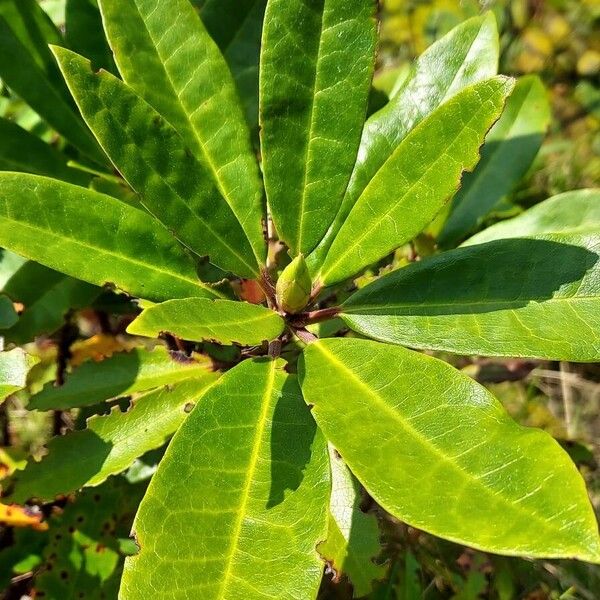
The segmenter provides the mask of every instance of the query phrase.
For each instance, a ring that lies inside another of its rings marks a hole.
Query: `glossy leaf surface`
[[[32,397],[28,405],[28,409],[47,410],[59,410],[92,405],[102,401],[152,389],[190,379],[206,379],[206,374],[212,370],[211,361],[203,357],[190,358],[169,352],[160,346],[151,351],[137,349],[124,353],[119,353],[100,362],[88,361],[67,375],[65,383],[58,387],[51,383],[47,384],[42,391]]]
[[[600,562],[600,541],[597,524],[582,478],[569,457],[547,433],[517,425],[507,414],[500,403],[484,388],[446,363],[434,358],[408,350],[364,340],[331,339],[314,342],[305,350],[301,376],[303,393],[319,426],[375,500],[390,513],[416,527],[453,541],[500,554],[546,557],[568,557]]]
[[[209,0],[203,4],[200,14],[203,22],[212,39],[217,43],[231,70],[245,111],[247,121],[253,132],[258,128],[258,104],[260,47],[262,35],[263,23],[267,0]]]
[[[265,17],[260,72],[260,108],[261,146],[265,184],[269,206],[280,238],[289,246],[292,254],[307,253],[318,243],[331,223],[340,205],[356,156],[365,115],[373,70],[376,38],[375,3],[371,0],[270,0]]]
[[[99,0],[109,42],[114,52],[117,65],[124,80],[175,128],[194,155],[203,163],[244,228],[253,248],[258,262],[265,262],[266,248],[262,233],[263,208],[262,203],[263,194],[258,167],[250,142],[250,134],[231,74],[224,58],[215,42],[211,39],[198,15],[188,0]]]
[[[159,596],[163,598],[200,597],[205,600],[233,598],[256,599],[315,598],[319,586],[323,565],[315,549],[317,542],[325,537],[330,485],[327,446],[303,401],[295,378],[284,373],[282,361],[247,360],[226,373],[204,397],[177,432],[153,478],[134,522],[134,529],[140,549],[139,554],[127,559],[121,589],[121,597],[130,600]]]
[[[6,352],[0,352],[0,404],[11,394],[25,387],[27,382],[27,375],[29,371],[38,361],[38,359],[27,354],[20,347]]]
[[[26,130],[9,120],[0,117],[0,170],[11,171],[27,172],[51,177],[72,183],[86,186],[90,180],[90,176],[67,166],[66,157],[54,148]]]
[[[149,392],[132,400],[132,406],[122,413],[117,406],[107,416],[95,416],[88,419],[86,428],[55,437],[47,445],[48,452],[40,462],[30,461],[23,471],[18,472],[14,477],[15,491],[10,500],[21,503],[33,498],[51,501],[57,496],[73,492],[85,486],[95,486],[102,483],[111,475],[124,471],[139,457],[148,451],[162,446],[183,422],[186,416],[186,408],[198,401],[206,390],[217,378],[217,374],[206,371],[194,379]]]
[[[359,291],[346,302],[343,319],[350,327],[372,338],[408,346],[477,355],[533,357],[577,361],[597,361],[600,357],[600,233],[584,235],[548,235],[533,239],[500,240],[447,252],[391,273]]]
[[[365,188],[333,242],[321,271],[320,281],[327,286],[352,276],[371,263],[382,258],[417,234],[434,218],[458,187],[464,171],[473,169],[479,157],[478,152],[488,130],[500,115],[506,98],[512,88],[512,81],[503,77],[497,77],[475,84],[459,93],[424,120],[404,139]]]
[[[213,263],[226,270],[248,278],[255,278],[258,273],[258,267],[249,242],[238,220],[200,164],[189,151],[176,131],[148,104],[123,82],[106,72],[94,73],[88,60],[68,50],[54,47],[54,51],[70,88],[84,117],[109,157],[134,190],[138,192],[145,207],[179,239],[199,256],[207,255]]]
[[[374,514],[367,514],[361,511],[361,491],[357,481],[334,449],[330,447],[330,460],[332,476],[332,491],[330,505],[330,518],[327,539],[317,547],[318,551],[328,562],[338,577],[346,575],[352,584],[355,597],[364,597],[371,591],[373,581],[384,577],[386,570],[383,565],[376,565],[373,561],[381,552],[378,523]]]
[[[61,272],[97,285],[111,284],[133,295],[156,301],[177,297],[204,296],[213,297],[219,295],[198,280],[193,262],[162,226],[154,222],[148,214],[111,197],[76,186],[28,174],[0,173],[0,244],[24,256]]]
[[[502,115],[487,136],[481,152],[481,159],[473,173],[465,175],[460,190],[453,199],[450,214],[438,239],[440,244],[447,247],[455,245],[476,227],[480,220],[484,218],[505,195],[511,192],[514,187],[523,177],[531,165],[540,147],[551,119],[550,108],[546,90],[541,80],[536,75],[520,78],[508,100]]]
[[[472,245],[499,239],[527,237],[553,233],[568,234],[589,231],[600,231],[600,189],[586,189],[562,193],[536,205],[517,217],[495,224],[470,238],[462,246]]]
[[[492,13],[484,17],[475,17],[458,26],[423,53],[416,62],[406,81],[386,106],[368,119],[363,130],[357,160],[341,206],[332,225],[308,260],[312,270],[318,271],[333,240],[354,205],[369,183],[390,157],[401,142],[416,125],[444,102],[466,87],[496,74],[499,54],[497,27]]]
[[[130,324],[127,330],[129,334],[156,337],[161,333],[169,333],[183,339],[193,341],[211,340],[224,344],[237,343],[243,345],[254,345],[277,338],[283,331],[285,324],[281,316],[272,310],[259,305],[227,300],[215,300],[195,298],[168,301],[148,308]]]

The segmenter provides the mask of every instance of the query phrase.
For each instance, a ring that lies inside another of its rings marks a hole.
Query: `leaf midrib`
[[[185,199],[171,184],[163,175],[156,170],[152,164],[148,162],[144,154],[140,152],[138,156],[140,157],[145,167],[157,176],[160,180],[184,206],[187,211],[197,222],[201,223],[206,231],[212,236],[214,240],[234,257],[252,273],[256,276],[258,273],[257,268],[247,261],[245,257],[234,248],[219,234],[217,234],[207,221],[198,214]],[[148,201],[144,199],[147,194],[138,191],[141,202],[151,215],[155,219],[161,223],[163,222],[158,214],[156,214],[152,207],[148,206]],[[240,226],[240,230],[252,251],[252,247],[243,228],[231,206],[226,202],[230,209],[236,223]],[[95,96],[107,112],[117,120],[115,114],[104,101],[100,94],[96,94]],[[198,254],[191,246],[178,235],[177,239],[189,249],[193,254]],[[130,182],[131,177],[127,177],[123,174],[124,177],[133,189],[138,188]],[[125,129],[127,124],[126,122],[120,122],[121,126]],[[72,90],[74,97],[76,92]],[[100,145],[105,149],[103,144]]]
[[[202,322],[198,320],[196,329],[193,324],[179,329],[180,332],[188,332],[184,336],[191,333],[192,335],[191,339],[197,337],[196,332],[203,330],[215,336],[215,339],[221,339],[228,338],[229,341],[238,342],[232,338],[236,336],[220,333],[226,328],[244,325],[250,325],[264,322],[275,321],[274,317],[278,316],[275,312],[271,311],[270,313],[263,314],[236,321],[228,321],[213,319],[210,323]],[[155,331],[159,331],[159,328],[152,327]],[[222,329],[215,330],[215,326]],[[205,339],[208,336],[200,336]]]
[[[342,314],[351,314],[356,313],[374,316],[396,316],[400,317],[409,316],[435,317],[444,316],[439,314],[421,315],[397,315],[373,314],[368,311],[375,310],[390,309],[390,310],[415,308],[426,309],[440,309],[454,307],[491,307],[493,306],[498,307],[492,312],[504,310],[513,310],[516,308],[525,308],[531,305],[541,305],[554,302],[570,302],[581,300],[597,300],[599,296],[587,295],[573,295],[575,296],[553,297],[549,298],[516,300],[501,302],[452,302],[431,304],[427,303],[396,304],[378,305],[363,305],[349,306],[343,309]],[[484,313],[466,313],[470,316]],[[450,313],[451,316],[460,316],[460,314],[454,313]]]
[[[298,237],[296,243],[296,251],[300,252],[302,243],[304,224],[305,209],[307,193],[309,166],[309,157],[311,154],[311,146],[313,138],[313,132],[315,124],[315,111],[317,88],[319,80],[320,66],[322,66],[321,55],[323,47],[323,37],[326,7],[325,6],[327,0],[323,0],[323,9],[321,15],[319,34],[319,41],[316,58],[315,69],[315,74],[312,92],[312,100],[310,109],[309,128],[306,147],[303,158],[304,172],[299,210]]]
[[[221,585],[218,592],[217,600],[224,600],[229,581],[233,575],[233,563],[238,550],[239,541],[244,522],[254,475],[260,454],[260,450],[267,422],[268,414],[271,403],[271,397],[274,389],[276,362],[272,360],[262,399],[262,405],[258,419],[249,463],[246,470],[246,475],[243,488],[239,510],[234,526],[231,544],[228,550],[228,556]]]
[[[254,246],[250,241],[234,207],[235,203],[231,201],[229,192],[225,184],[219,176],[219,172],[203,140],[197,131],[184,104],[183,104],[174,82],[167,69],[162,55],[159,50],[156,40],[152,34],[135,0],[132,3],[141,20],[154,48],[159,61],[160,66],[164,73],[170,85],[176,99],[177,106],[179,107],[188,126],[201,151],[207,167],[208,167],[219,192],[223,197],[230,208],[242,230],[250,246],[252,252],[259,263],[260,259],[256,254]],[[200,21],[200,26],[205,29],[199,15],[195,13],[195,17]],[[257,272],[255,266],[250,269],[256,274]]]
[[[446,157],[447,149],[453,146],[458,138],[480,114],[484,103],[482,102],[481,107],[463,126],[455,138],[449,143],[445,145],[445,150],[440,152],[439,156],[411,185],[395,203],[380,215],[380,217],[364,230],[344,252],[338,256],[329,269],[320,275],[320,279],[325,282],[327,277],[346,257],[353,250],[383,222],[411,193],[429,173],[437,167],[440,162]],[[410,135],[410,133],[398,146],[394,152],[385,161],[377,173],[379,173],[398,153]],[[354,205],[352,210],[356,209],[356,207],[373,183],[374,177],[364,189]],[[427,122],[425,118],[411,133],[420,129],[420,126]],[[343,230],[343,225],[336,237],[338,239]],[[461,174],[465,169],[464,165],[461,164]],[[347,216],[350,219],[352,212]],[[485,101],[489,99],[489,94]]]
[[[90,250],[130,263],[152,272],[160,273],[185,282],[190,283],[199,288],[205,289],[210,292],[217,294],[213,289],[203,284],[200,280],[187,278],[182,276],[177,273],[158,268],[149,264],[108,250],[88,243],[85,243],[75,238],[66,236],[62,236],[48,229],[9,217],[0,215],[0,220],[8,221],[22,227],[31,229],[57,239],[60,241],[69,243]],[[94,282],[89,282],[95,285],[99,285]]]
[[[401,428],[415,438],[426,448],[430,448],[432,453],[439,457],[441,461],[448,464],[451,468],[459,473],[464,479],[471,480],[473,484],[480,488],[496,500],[500,499],[505,506],[511,511],[523,514],[526,519],[535,519],[545,530],[560,534],[562,529],[548,525],[551,520],[546,520],[533,510],[530,512],[522,508],[521,504],[515,504],[504,496],[496,493],[479,479],[463,469],[459,464],[454,462],[440,449],[426,438],[397,412],[392,408],[360,378],[330,351],[324,348],[322,344],[313,344],[329,362],[343,371],[361,387],[389,415],[393,421],[399,422]],[[318,410],[318,406],[314,406],[313,410]]]

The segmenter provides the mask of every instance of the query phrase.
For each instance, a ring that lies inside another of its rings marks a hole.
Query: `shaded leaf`
[[[11,394],[25,387],[27,382],[27,376],[31,368],[40,361],[37,358],[27,354],[20,347],[6,352],[0,352],[0,404]]]
[[[90,305],[101,292],[100,288],[59,273],[32,261],[28,261],[15,269],[3,287],[3,292],[13,300],[23,305],[23,310],[19,313],[18,323],[3,333],[6,340],[16,344],[22,344],[33,340],[37,336],[44,334],[51,334],[63,324],[65,315],[72,309],[80,309]]]
[[[329,527],[326,541],[319,544],[317,550],[331,565],[337,576],[347,575],[353,586],[354,596],[359,597],[365,596],[371,591],[374,580],[383,578],[386,568],[381,565],[376,565],[373,561],[381,552],[378,523],[374,514],[362,513],[360,506],[360,486],[334,449],[331,446],[329,451],[332,474],[332,492],[330,504],[330,514]]]
[[[345,303],[343,319],[351,328],[379,340],[416,347],[479,355],[534,357],[576,361],[597,361],[600,357],[600,234],[547,235],[534,239],[500,240],[447,252],[400,269],[378,280],[356,293]]]
[[[259,63],[263,23],[267,0],[209,0],[202,7],[200,15],[209,34],[219,47],[231,70],[247,119],[252,131],[258,129]]]
[[[540,147],[551,119],[550,108],[544,85],[538,76],[528,76],[519,79],[507,102],[501,117],[488,134],[481,152],[481,160],[474,171],[464,177],[461,188],[453,199],[449,216],[438,239],[440,245],[447,247],[455,245],[471,231],[522,178],[530,167]]]
[[[85,119],[109,157],[131,186],[137,192],[148,211],[188,247],[200,256],[208,255],[213,263],[229,271],[248,278],[258,277],[258,267],[248,239],[236,217],[195,158],[188,151],[179,135],[155,110],[119,79],[106,72],[94,73],[88,60],[66,49],[54,47],[54,52],[67,82]]]
[[[334,221],[323,239],[308,259],[312,271],[316,272],[323,262],[332,242],[360,196],[402,141],[418,123],[442,104],[466,87],[496,74],[499,54],[497,27],[493,15],[489,13],[484,17],[475,17],[458,26],[423,53],[415,63],[413,69],[405,75],[404,84],[396,92],[387,106],[369,118],[365,124],[356,163],[342,203]]]
[[[206,600],[229,597],[249,599],[268,598],[315,598],[321,577],[322,564],[315,549],[317,542],[325,537],[329,486],[327,446],[303,402],[295,378],[284,373],[281,362],[268,360],[247,360],[226,373],[204,397],[175,435],[150,485],[134,522],[134,530],[141,553],[127,559],[120,594],[129,600],[148,597],[175,598],[182,595],[199,596]],[[181,582],[178,591],[173,588],[173,581]]]
[[[443,361],[404,349],[364,340],[332,339],[312,343],[305,349],[301,375],[303,393],[319,426],[366,489],[384,509],[413,526],[458,543],[501,554],[543,557],[569,557],[594,562],[600,562],[600,541],[597,523],[581,476],[567,455],[546,432],[520,426],[512,421],[499,402],[484,388]]]
[[[366,112],[373,69],[376,40],[375,1],[369,0],[270,0],[266,11],[260,70],[260,127],[264,178],[268,201],[279,236],[290,248],[292,255],[310,252],[322,238],[339,208],[356,156]]]
[[[88,361],[67,375],[65,383],[58,387],[53,384],[47,384],[42,391],[32,397],[28,405],[30,410],[58,410],[92,405],[102,401],[171,384],[190,379],[204,379],[212,367],[210,360],[199,356],[189,358],[170,353],[160,346],[151,351],[136,349],[129,352],[115,354],[111,357],[100,362]]]
[[[281,316],[272,310],[259,305],[227,300],[213,300],[197,298],[168,301],[148,308],[129,325],[127,330],[129,334],[156,337],[162,333],[170,333],[182,339],[193,341],[211,340],[224,344],[237,343],[243,345],[257,345],[275,339],[283,332],[285,324]]]
[[[13,303],[11,299],[4,295],[0,295],[0,330],[6,329],[12,327],[18,320],[18,316],[14,308]],[[2,337],[4,336],[4,332],[2,332]]]
[[[91,134],[65,97],[64,90],[57,88],[39,62],[45,59],[34,56],[5,18],[0,14],[0,75],[7,86],[22,98],[44,119],[55,129],[81,151],[101,164],[105,164],[106,160]],[[34,1],[29,4],[38,5]]]
[[[116,73],[116,67],[104,33],[101,15],[96,0],[66,0],[65,15],[65,39],[70,49],[84,56],[90,60],[95,69],[103,68],[108,71]],[[61,45],[59,41],[53,44]]]
[[[119,70],[124,80],[174,127],[195,156],[203,163],[245,230],[259,265],[265,262],[266,248],[261,222],[264,217],[262,203],[263,194],[257,162],[251,146],[250,134],[230,71],[219,49],[210,37],[196,12],[188,0],[99,0],[104,24]]]
[[[555,196],[536,205],[517,217],[495,224],[467,240],[462,246],[473,245],[499,239],[536,236],[542,234],[568,234],[593,230],[600,231],[600,189],[588,189],[567,192]]]
[[[64,273],[96,285],[110,283],[133,295],[157,301],[175,297],[203,296],[214,297],[220,295],[198,280],[193,262],[162,226],[155,222],[145,213],[114,198],[70,184],[28,174],[0,173],[0,244],[28,258]]]
[[[479,149],[488,130],[500,115],[506,98],[512,88],[512,80],[499,76],[476,84],[461,91],[426,118],[402,141],[360,195],[330,248],[320,274],[321,284],[330,285],[354,275],[363,268],[383,257],[416,235],[434,218],[458,187],[464,171],[473,169],[479,158]]]
[[[67,166],[67,160],[65,156],[37,137],[9,120],[0,118],[0,170],[26,172],[47,176],[80,185],[87,186],[91,178],[89,175]]]
[[[39,462],[30,461],[23,471],[18,471],[13,478],[15,490],[10,499],[16,502],[23,502],[31,498],[49,501],[60,495],[71,493],[85,486],[97,486],[111,475],[124,471],[139,457],[151,450],[162,446],[179,427],[186,417],[186,407],[198,401],[206,390],[218,377],[216,373],[206,371],[198,374],[198,378],[149,392],[132,400],[132,406],[123,414],[116,406],[108,416],[94,416],[88,420],[86,428],[53,438],[47,445],[48,453]]]
[[[68,503],[61,514],[53,515],[49,520],[50,527],[47,542],[42,555],[42,563],[36,574],[34,582],[38,597],[44,596],[48,599],[62,598],[67,599],[105,600],[116,598],[125,555],[128,551],[124,538],[128,535],[134,513],[144,490],[144,485],[129,485],[121,479],[113,478],[100,487],[84,491],[76,497],[75,501]]]
[[[60,32],[36,0],[1,0],[0,5],[0,14],[16,37],[52,87],[59,93],[67,104],[71,103],[69,94],[48,46],[50,44],[60,44],[63,38]]]

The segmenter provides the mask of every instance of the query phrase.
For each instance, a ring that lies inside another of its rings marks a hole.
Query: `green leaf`
[[[26,172],[47,176],[80,185],[87,186],[91,178],[88,174],[68,167],[66,157],[54,148],[37,137],[9,120],[0,118],[0,170]]]
[[[32,261],[28,261],[16,268],[1,290],[14,301],[21,303],[24,307],[19,316],[17,323],[3,333],[5,340],[19,345],[33,340],[37,336],[44,334],[51,334],[63,324],[65,315],[72,309],[80,309],[90,305],[102,290],[97,287],[62,274]]]
[[[63,92],[53,84],[46,73],[23,43],[4,17],[0,16],[0,76],[6,85],[10,88],[55,129],[81,151],[101,164],[105,164],[106,160],[95,141],[83,122],[67,101]]]
[[[131,186],[137,192],[148,211],[188,247],[200,256],[208,255],[213,263],[229,271],[248,278],[258,277],[257,263],[248,239],[236,217],[200,164],[184,145],[180,136],[155,110],[119,79],[106,72],[94,73],[88,60],[64,48],[52,47],[66,80],[85,119],[109,157]]]
[[[211,340],[224,344],[236,343],[249,346],[276,339],[283,331],[286,324],[279,314],[263,306],[228,300],[214,300],[199,298],[188,298],[190,299],[172,300],[147,308],[126,328],[129,334],[155,337],[164,332],[186,340],[194,341]]]
[[[133,295],[156,301],[177,297],[203,296],[214,297],[220,295],[197,279],[194,263],[163,227],[157,223],[146,213],[109,196],[66,183],[28,174],[0,173],[0,244],[28,258],[64,273],[96,285],[112,284]]]
[[[7,352],[0,352],[0,404],[10,395],[26,386],[27,373],[40,360],[35,357],[28,355],[19,347]]]
[[[14,308],[12,300],[8,297],[4,295],[0,295],[0,330],[5,330],[6,329],[12,327],[18,320],[18,316]],[[5,332],[3,331],[1,335],[4,338]]]
[[[460,190],[453,199],[450,214],[439,237],[439,244],[446,247],[455,245],[478,225],[481,221],[505,195],[509,194],[526,173],[538,152],[551,119],[550,108],[546,90],[541,80],[536,75],[520,78],[508,100],[502,115],[487,136],[481,152],[481,159],[474,172],[465,176]]]
[[[308,260],[311,271],[315,272],[321,266],[334,239],[354,205],[371,181],[414,127],[443,103],[468,86],[495,75],[497,71],[499,48],[497,27],[493,15],[489,13],[483,17],[475,17],[454,28],[451,32],[435,43],[419,57],[404,84],[393,96],[388,105],[368,119],[363,130],[357,160],[341,206],[332,225]]]
[[[258,128],[259,76],[259,62],[263,23],[267,0],[209,0],[203,5],[200,15],[209,34],[219,47],[227,62],[234,78],[245,112],[248,123],[253,133]]]
[[[121,597],[130,600],[152,597],[171,598],[187,596],[206,600],[226,598],[263,599],[316,598],[323,567],[314,546],[326,535],[327,505],[330,488],[327,446],[304,404],[295,377],[286,375],[281,361],[247,360],[226,373],[203,398],[175,435],[150,485],[134,522],[134,530],[141,553],[127,559],[121,589]],[[175,593],[174,581],[180,586]]]
[[[270,0],[266,11],[260,69],[260,108],[261,146],[265,184],[269,206],[280,238],[287,243],[293,255],[311,251],[324,235],[338,210],[355,161],[366,111],[374,63],[376,36],[375,2],[371,0]]]
[[[70,49],[84,56],[90,60],[95,69],[102,68],[116,74],[117,70],[103,30],[101,15],[95,0],[66,0],[65,15],[65,39]],[[61,46],[60,41],[53,43]]]
[[[361,500],[359,484],[334,449],[331,446],[329,450],[332,475],[332,492],[330,504],[330,513],[329,528],[326,541],[322,542],[317,548],[319,552],[329,563],[338,576],[347,575],[353,587],[355,597],[366,596],[371,590],[373,581],[384,577],[386,569],[381,565],[376,565],[372,560],[381,553],[378,523],[374,514],[362,513],[360,506]]]
[[[195,10],[187,0],[99,0],[104,26],[120,72],[124,80],[174,127],[195,156],[203,163],[245,230],[259,264],[265,263],[266,247],[262,231],[263,207],[263,193],[258,166],[250,143],[250,134],[230,71],[219,49],[210,37]]]
[[[62,40],[62,35],[40,5],[36,0],[0,0],[0,16],[4,19],[11,30],[49,82],[53,86],[66,102],[70,103],[69,94],[48,46],[50,44],[59,44]]]
[[[121,478],[112,478],[102,486],[82,491],[73,501],[67,502],[62,510],[53,512],[49,520],[48,540],[43,553],[43,564],[35,571],[33,583],[38,597],[49,599],[74,599],[97,600],[116,599],[124,560],[123,541],[128,535],[135,510],[144,490],[144,485],[130,485]]]
[[[500,115],[506,98],[512,88],[512,80],[499,76],[476,84],[461,91],[426,118],[402,141],[371,180],[358,199],[331,246],[321,272],[321,284],[330,285],[350,277],[411,239],[431,221],[457,189],[464,171],[472,170],[479,158],[478,150],[487,132]]]
[[[102,401],[152,389],[186,380],[204,378],[207,371],[211,370],[210,360],[203,357],[189,358],[172,353],[161,347],[157,347],[152,351],[137,349],[124,353],[119,353],[100,362],[90,361],[83,364],[68,375],[64,384],[58,387],[51,383],[46,385],[43,390],[31,398],[27,407],[31,410],[60,410],[92,405]]]
[[[47,445],[48,452],[40,462],[30,461],[23,471],[17,471],[13,479],[15,490],[9,499],[13,502],[22,503],[32,498],[50,501],[59,495],[66,495],[86,486],[95,486],[101,484],[111,475],[124,471],[139,457],[151,450],[162,446],[185,420],[187,409],[201,398],[205,391],[217,378],[217,374],[207,371],[197,374],[198,378],[149,392],[131,401],[132,406],[123,414],[116,406],[109,415],[89,418],[85,429],[52,438]]]
[[[517,425],[487,390],[443,361],[404,349],[364,340],[331,339],[314,342],[305,349],[301,375],[303,393],[319,426],[372,497],[388,512],[415,527],[456,542],[500,554],[540,557],[566,557],[600,563],[600,541],[597,524],[582,478],[568,456],[547,433]]]
[[[351,328],[375,339],[418,348],[442,350],[471,355],[534,357],[575,361],[597,361],[600,357],[600,233],[593,234],[547,235],[532,239],[500,240],[447,252],[390,273],[354,294],[344,305],[342,318]]]
[[[559,194],[540,203],[519,216],[496,224],[475,235],[466,241],[463,246],[478,244],[500,239],[536,236],[540,234],[569,234],[591,230],[600,231],[600,189],[583,189]]]

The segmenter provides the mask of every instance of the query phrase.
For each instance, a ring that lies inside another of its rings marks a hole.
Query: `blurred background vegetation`
[[[530,169],[516,186],[478,226],[506,218],[560,192],[600,185],[600,0],[381,0],[381,41],[371,109],[381,106],[406,75],[411,61],[458,23],[487,9],[495,13],[501,33],[501,72],[518,76],[537,73],[546,87],[552,115],[548,132]],[[128,535],[137,503],[159,457],[159,450],[138,461],[127,473],[73,498],[67,497],[35,514],[0,515],[0,591],[2,599],[25,598],[115,598],[123,557],[134,550]],[[569,561],[533,561],[492,556],[434,538],[389,518],[365,495],[362,508],[379,527],[383,547],[372,573],[383,578],[367,595],[374,600],[415,600],[419,599],[492,600],[600,599],[600,567]],[[584,473],[596,510],[600,510],[600,365],[582,365],[536,361],[484,359],[442,356],[489,387],[521,424],[545,428],[563,444]],[[57,365],[68,359],[73,365],[127,348],[130,342],[122,334],[129,307],[122,307],[119,299],[107,293],[95,299],[94,310],[72,311],[53,335],[43,336],[28,350],[40,357],[28,389],[18,393],[2,407],[0,418],[0,479],[11,474],[29,454],[40,457],[50,436],[78,427],[88,414],[27,412],[27,398],[56,376]],[[14,122],[68,156],[72,149],[32,108],[3,85],[0,89],[0,116]],[[320,594],[321,599],[352,598],[352,587],[328,571]],[[65,0],[38,0],[61,32],[65,33]],[[110,194],[127,194],[108,178],[90,179],[90,184]],[[93,50],[99,23],[91,21],[87,46]],[[40,272],[40,282],[54,281],[47,270]],[[0,279],[6,269],[6,258],[0,269]],[[106,50],[100,44],[97,48],[100,56]],[[400,251],[398,261],[406,260]]]

